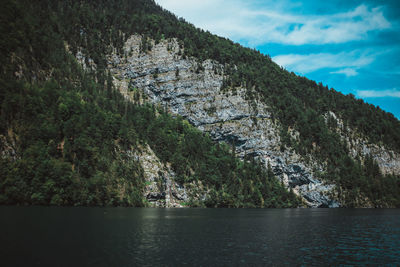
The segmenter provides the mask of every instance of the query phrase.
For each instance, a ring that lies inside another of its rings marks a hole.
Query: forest
[[[139,164],[118,151],[135,150],[141,144],[148,143],[161,160],[171,164],[181,184],[201,179],[211,190],[211,197],[203,204],[209,206],[246,207],[295,207],[302,204],[292,192],[287,191],[270,170],[266,170],[253,160],[240,161],[228,146],[216,143],[180,118],[174,118],[153,106],[128,103],[113,87],[105,56],[115,47],[121,54],[124,41],[133,34],[140,34],[157,42],[162,39],[177,38],[183,47],[183,57],[193,57],[199,60],[212,59],[225,65],[226,75],[223,90],[230,90],[237,86],[247,87],[247,99],[266,103],[274,117],[281,125],[282,150],[292,148],[302,155],[312,154],[327,164],[327,170],[321,176],[345,189],[339,193],[345,205],[351,207],[361,192],[376,206],[400,206],[400,177],[393,175],[383,175],[372,158],[354,159],[349,156],[348,148],[336,131],[337,125],[325,122],[324,116],[329,110],[340,116],[346,126],[370,141],[400,153],[400,123],[393,115],[350,95],[344,95],[328,87],[282,69],[268,56],[197,28],[160,7],[150,0],[50,1],[5,0],[2,5],[0,27],[1,36],[0,79],[0,134],[15,142],[16,158],[2,157],[0,167],[0,204],[113,205],[144,206],[142,170]],[[95,71],[82,70],[73,56],[80,48],[97,66]],[[293,139],[288,132],[289,127],[295,129],[300,133],[298,140]],[[129,190],[122,196],[118,194],[121,183]],[[142,49],[151,49],[149,43],[145,42]]]
[[[212,142],[210,138],[181,118],[174,118],[152,105],[140,105],[129,102],[113,87],[110,74],[104,68],[91,72],[84,71],[65,47],[64,38],[73,38],[66,33],[69,29],[61,28],[63,17],[55,14],[50,5],[51,1],[43,6],[31,2],[24,4],[9,1],[4,15],[11,16],[5,23],[15,20],[13,32],[1,27],[9,57],[4,54],[1,76],[1,133],[15,142],[16,158],[2,157],[0,163],[0,204],[38,205],[147,206],[143,191],[145,184],[142,168],[138,162],[129,157],[127,151],[138,151],[142,145],[149,144],[161,160],[171,163],[177,175],[177,182],[184,184],[196,180],[202,181],[210,190],[210,197],[197,205],[215,207],[298,207],[301,203],[300,199],[290,192],[276,179],[271,170],[266,170],[255,160],[242,161],[237,158],[229,146]],[[101,66],[106,47],[97,42],[93,54],[97,64]],[[15,76],[19,68],[23,72],[18,80]],[[120,191],[121,187],[126,188],[123,195]]]

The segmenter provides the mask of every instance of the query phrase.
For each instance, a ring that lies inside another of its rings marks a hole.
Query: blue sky
[[[394,0],[355,1],[351,0],[305,1],[285,0],[281,1],[259,0],[155,0],[163,7],[197,26],[220,36],[226,37],[247,47],[255,48],[271,56],[273,60],[288,70],[322,83],[346,94],[351,93],[367,102],[376,105],[400,118],[400,1]]]

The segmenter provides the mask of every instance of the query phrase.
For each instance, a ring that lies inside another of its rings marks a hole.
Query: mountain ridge
[[[152,1],[83,1],[71,3],[60,1],[44,1],[36,5],[23,0],[6,2],[0,31],[4,34],[1,79],[3,85],[1,123],[2,178],[0,185],[1,203],[66,204],[89,205],[151,205],[145,201],[149,194],[141,162],[114,152],[125,150],[140,150],[136,144],[146,142],[165,166],[170,165],[179,185],[196,181],[204,182],[206,197],[196,204],[211,206],[304,206],[293,195],[292,191],[300,195],[308,206],[398,206],[400,187],[399,178],[400,122],[391,115],[351,96],[345,96],[333,90],[284,70],[260,53],[198,29],[159,7]],[[251,129],[264,128],[261,132],[246,130],[262,148],[262,134],[272,130],[273,149],[267,145],[261,157],[244,148],[251,142],[239,134],[241,125]],[[183,65],[176,65],[165,74],[162,61],[146,63],[145,57],[161,47]],[[216,89],[205,93],[214,100],[204,98],[190,80],[208,74],[208,86]],[[155,201],[163,207],[165,200],[163,178],[161,174],[154,179],[161,197]],[[162,84],[186,80],[191,82],[178,95],[174,93],[179,87],[170,86],[163,89]],[[68,173],[61,184],[56,174],[48,175],[57,164],[59,173]],[[196,133],[180,116],[211,135]],[[20,168],[31,163],[29,180]],[[31,188],[20,200],[15,194],[23,188]],[[63,182],[72,186],[67,194],[59,188]],[[47,159],[48,167],[40,165],[33,157]],[[131,190],[130,196],[121,193],[121,183]],[[125,49],[133,37],[135,52]],[[136,169],[134,177],[119,169]],[[277,160],[280,153],[295,155],[295,161],[290,156]],[[326,192],[312,193],[319,184]],[[218,164],[232,169],[227,173],[219,169]],[[230,145],[210,143],[210,138]],[[89,121],[90,131],[84,128],[84,120]],[[266,159],[273,150],[273,162]],[[106,149],[93,141],[108,144]],[[176,101],[175,111],[168,101]],[[188,140],[202,145],[196,148]],[[275,183],[274,175],[279,177],[280,182]],[[289,191],[281,191],[285,184]],[[74,189],[79,184],[84,190]],[[127,74],[128,67],[135,70]],[[113,87],[121,90],[121,96]],[[97,112],[88,110],[89,105]],[[300,186],[307,188],[301,193]],[[167,191],[172,195],[178,191]]]
[[[223,66],[217,64],[207,60],[200,63],[193,59],[185,60],[178,56],[177,40],[162,41],[156,45],[152,40],[153,49],[145,53],[140,51],[141,36],[133,36],[126,41],[124,57],[119,58],[115,55],[109,56],[109,67],[114,77],[115,84],[127,98],[135,99],[133,95],[129,92],[135,87],[141,88],[142,94],[148,97],[148,101],[162,106],[174,114],[178,114],[187,119],[200,130],[209,132],[214,140],[226,142],[236,146],[236,152],[242,159],[250,155],[261,160],[265,165],[272,164],[275,173],[284,183],[288,187],[305,195],[307,203],[312,206],[338,206],[337,202],[325,195],[332,192],[333,186],[312,177],[313,169],[323,170],[321,163],[307,168],[304,167],[304,159],[293,151],[286,153],[279,153],[280,147],[275,145],[280,143],[279,126],[272,122],[268,108],[263,103],[246,100],[245,88],[236,88],[236,92],[222,91],[218,92],[223,80]],[[353,150],[354,158],[359,154],[362,158],[371,154],[375,160],[380,160],[380,167],[382,171],[386,168],[398,173],[399,169],[399,155],[392,151],[386,152],[384,148],[374,147],[376,153],[365,152],[371,150],[371,144],[363,143],[363,149],[357,152]],[[327,114],[338,120],[334,113]],[[242,127],[249,127],[244,132]],[[202,64],[199,72],[198,64]],[[382,152],[386,157],[383,161]],[[276,134],[269,135],[270,131]],[[179,78],[175,73],[180,73]],[[392,153],[392,158],[388,154]]]

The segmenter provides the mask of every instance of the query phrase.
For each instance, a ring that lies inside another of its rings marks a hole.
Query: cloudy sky
[[[400,0],[376,0],[356,1],[352,0],[306,1],[285,0],[281,1],[259,0],[155,0],[161,6],[198,27],[237,42],[247,47],[255,48],[271,56],[274,61],[289,70],[334,88],[346,94],[351,93],[367,102],[377,105],[400,118]]]

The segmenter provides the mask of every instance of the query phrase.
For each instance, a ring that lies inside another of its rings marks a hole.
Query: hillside
[[[153,1],[41,1],[37,3],[10,0],[5,2],[1,17],[1,98],[0,137],[1,161],[0,200],[1,204],[172,206],[195,205],[241,207],[347,206],[388,207],[400,206],[400,123],[394,116],[349,95],[345,95],[282,69],[267,56],[201,30],[157,6]]]

